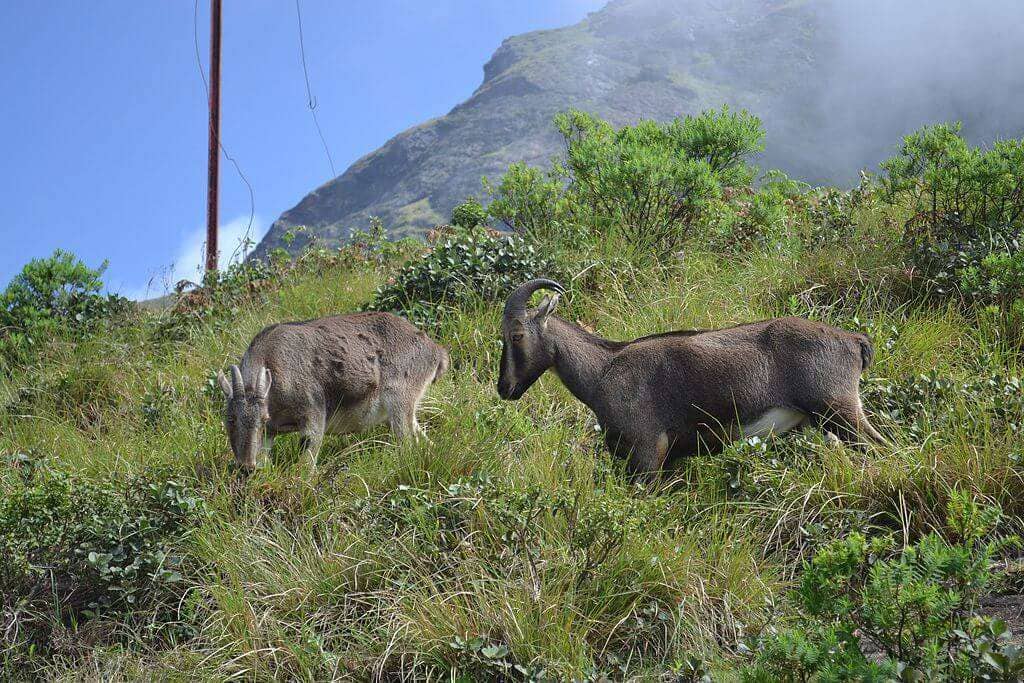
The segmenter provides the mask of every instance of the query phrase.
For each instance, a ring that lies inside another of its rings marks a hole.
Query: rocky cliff
[[[287,229],[302,224],[330,244],[340,243],[352,229],[366,227],[371,216],[380,216],[393,235],[417,233],[448,217],[452,207],[470,195],[481,195],[481,176],[498,178],[511,161],[545,164],[561,147],[551,122],[553,114],[571,107],[592,111],[620,125],[644,117],[664,120],[724,104],[760,115],[769,134],[761,163],[814,183],[845,183],[889,153],[900,136],[927,122],[962,118],[971,137],[984,139],[1024,133],[1024,69],[1019,68],[1018,47],[1024,37],[1020,8],[1007,1],[993,0],[985,17],[953,2],[812,0],[614,0],[576,25],[512,37],[504,41],[484,67],[484,80],[477,90],[448,114],[405,131],[352,165],[341,175],[311,192],[274,223],[255,253],[259,255],[278,245]]]

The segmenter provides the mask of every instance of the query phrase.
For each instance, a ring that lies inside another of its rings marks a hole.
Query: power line
[[[300,53],[307,94],[307,103],[317,132],[328,160],[332,175],[332,178],[337,176],[334,164],[327,144],[316,114],[317,102],[311,91],[309,76],[305,51],[301,13],[299,0],[295,0],[298,28]]]
[[[232,163],[239,177],[247,188],[250,201],[250,214],[244,238],[232,254],[231,259],[238,255],[238,251],[251,241],[251,231],[255,216],[255,199],[253,187],[241,169],[237,161],[227,150],[222,141],[218,131],[216,138],[217,145],[228,161]],[[210,87],[203,67],[198,38],[198,16],[199,0],[194,0],[193,33],[195,58],[200,75],[203,82],[208,101],[210,97]]]

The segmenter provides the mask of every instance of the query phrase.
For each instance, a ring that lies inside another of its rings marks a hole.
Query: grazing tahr
[[[820,425],[851,444],[864,437],[877,442],[885,441],[866,419],[859,395],[859,377],[872,360],[873,348],[866,336],[795,317],[773,319],[721,329],[668,332],[623,342],[603,339],[553,314],[562,286],[552,280],[538,279],[521,284],[508,298],[503,316],[503,347],[497,391],[503,399],[516,400],[550,367],[571,393],[595,412],[612,453],[627,458],[629,472],[649,480],[676,459],[696,453],[699,447],[714,450],[734,439],[777,434],[806,425]],[[527,308],[531,294],[544,288],[555,292],[536,308]]]
[[[227,399],[225,423],[236,462],[245,469],[254,469],[261,448],[269,452],[276,434],[300,432],[306,453],[314,463],[325,433],[348,433],[362,431],[386,422],[401,441],[421,434],[416,418],[417,407],[428,387],[446,371],[449,363],[448,352],[403,318],[388,313],[364,312],[312,320],[271,325],[256,335],[242,358],[241,364],[230,367],[230,380],[222,371],[217,378]]]

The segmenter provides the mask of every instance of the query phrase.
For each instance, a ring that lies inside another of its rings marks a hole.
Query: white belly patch
[[[754,420],[740,426],[740,438],[764,437],[773,434],[778,435],[802,425],[807,421],[808,417],[805,413],[787,408],[778,407],[770,409]]]
[[[326,432],[336,434],[356,433],[370,429],[382,423],[388,419],[388,413],[380,399],[373,398],[346,409],[341,409],[331,416],[326,426]]]

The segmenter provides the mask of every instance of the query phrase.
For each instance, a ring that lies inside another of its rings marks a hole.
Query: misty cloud
[[[967,137],[978,144],[1024,133],[1024,3],[1017,0],[985,0],[978,2],[955,0],[832,0],[816,3],[819,61],[815,68],[824,87],[794,93],[793,100],[816,115],[808,124],[808,136],[814,144],[807,146],[805,160],[813,180],[851,181],[860,168],[876,169],[878,162],[891,154],[903,136],[926,124],[962,121]],[[798,113],[781,109],[776,116]],[[767,121],[770,137],[774,121]]]
[[[173,261],[160,269],[145,283],[122,292],[124,296],[136,300],[141,300],[159,297],[173,290],[174,286],[182,280],[197,282],[201,280],[205,258],[206,230],[204,225],[188,233],[181,241]],[[250,216],[246,214],[221,225],[219,235],[220,249],[218,262],[220,268],[242,261],[266,229],[266,223],[258,216],[254,216],[250,226]]]

